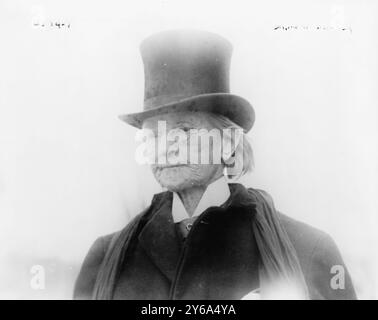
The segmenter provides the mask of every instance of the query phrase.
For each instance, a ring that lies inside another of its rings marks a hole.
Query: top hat
[[[250,103],[243,98],[229,93],[229,70],[232,50],[232,46],[227,40],[220,36],[209,32],[199,31],[178,30],[173,31],[165,31],[151,36],[142,42],[140,49],[144,65],[145,83],[144,108],[142,112],[120,115],[120,119],[137,128],[141,128],[144,120],[156,115],[178,111],[203,111],[222,115],[228,118],[243,128],[247,132],[252,128],[255,118],[254,110]]]

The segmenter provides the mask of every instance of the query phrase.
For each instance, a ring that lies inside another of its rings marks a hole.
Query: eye
[[[182,131],[186,133],[190,133],[190,129],[191,130],[194,128],[188,124],[182,124],[177,127],[176,128],[177,130]]]
[[[191,131],[190,130],[193,128],[189,127],[183,127],[180,129],[187,133]]]

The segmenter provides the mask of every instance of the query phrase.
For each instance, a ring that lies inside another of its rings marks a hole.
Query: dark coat
[[[236,184],[226,207],[210,207],[197,218],[184,244],[178,233],[171,214],[172,192],[166,192],[156,195],[149,208],[143,212],[145,222],[138,235],[130,246],[114,294],[114,299],[238,299],[260,286],[258,273],[259,255],[251,227],[252,214],[250,209],[239,205],[248,192],[242,185]],[[321,231],[279,213],[280,219],[296,251],[309,291],[310,299],[355,299],[356,297],[351,280],[337,247],[331,237]],[[98,271],[107,249],[114,234],[96,239],[85,259],[75,285],[74,299],[90,299]],[[342,265],[345,270],[345,289],[335,289],[330,286],[331,278],[336,275],[330,272],[333,265]]]

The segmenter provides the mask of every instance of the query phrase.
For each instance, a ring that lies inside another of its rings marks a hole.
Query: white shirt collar
[[[200,215],[204,211],[208,208],[212,206],[219,206],[223,204],[229,198],[230,194],[230,190],[227,182],[225,177],[222,177],[210,184],[205,191],[192,217]],[[190,217],[187,212],[180,198],[177,193],[173,193],[172,210],[172,216],[175,223],[179,222]]]

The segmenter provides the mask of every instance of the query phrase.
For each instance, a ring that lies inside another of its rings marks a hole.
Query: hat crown
[[[140,48],[144,65],[145,83],[145,87],[144,106],[145,110],[155,108],[161,105],[166,104],[194,96],[212,93],[229,93],[229,73],[232,50],[232,46],[227,40],[220,36],[209,32],[188,30],[175,30],[162,32],[151,36],[143,41]]]

